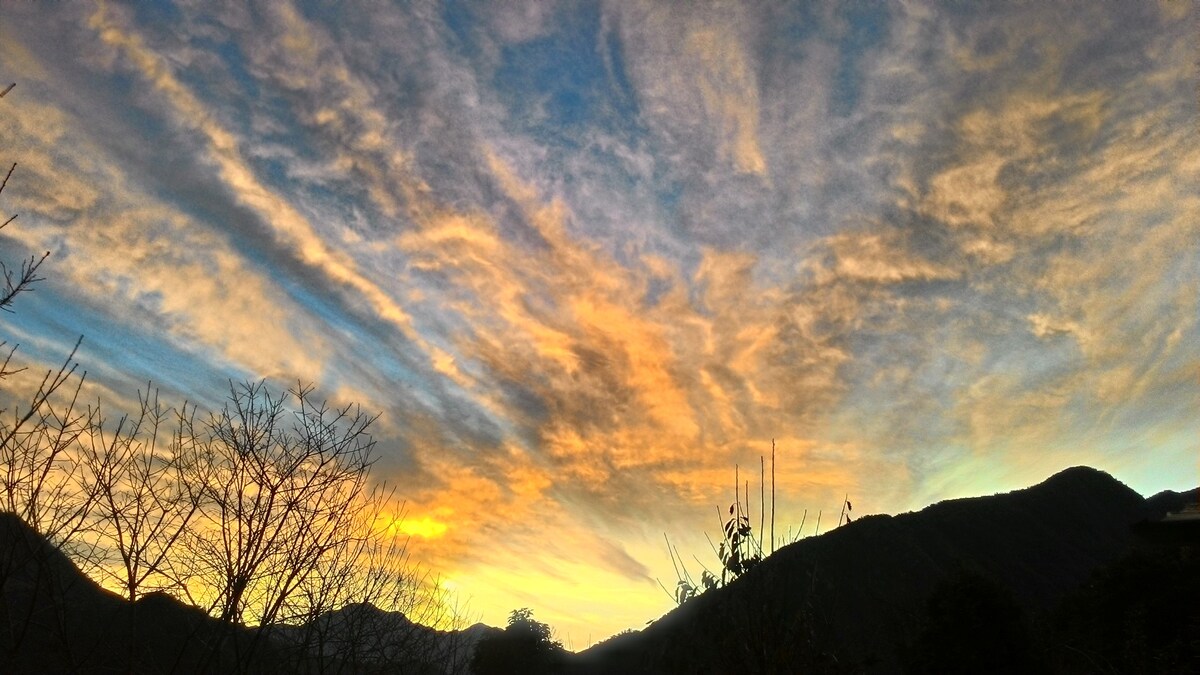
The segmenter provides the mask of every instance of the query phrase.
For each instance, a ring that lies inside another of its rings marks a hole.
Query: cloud
[[[256,212],[282,242],[286,242],[302,262],[320,270],[334,283],[345,286],[362,296],[379,316],[416,342],[420,340],[411,327],[411,317],[389,294],[359,272],[355,263],[341,252],[328,246],[303,215],[278,194],[259,181],[254,172],[242,159],[237,138],[214,121],[204,106],[173,74],[167,65],[156,55],[146,49],[137,35],[119,28],[103,9],[98,9],[89,22],[104,43],[113,47],[129,58],[132,66],[161,92],[174,107],[174,118],[184,125],[193,128],[206,138],[211,159],[216,162],[225,183],[241,202]]]
[[[620,26],[649,120],[666,135],[686,135],[678,140],[704,148],[720,161],[740,173],[766,175],[767,167],[759,142],[759,94],[753,66],[738,28],[747,22],[732,5],[726,9],[718,22],[711,12],[681,12],[641,2],[620,7]],[[676,152],[688,152],[682,147],[676,146]]]
[[[826,240],[822,245],[827,246],[833,260],[832,265],[823,265],[815,270],[817,283],[828,283],[836,278],[857,281],[892,283],[923,280],[952,279],[959,275],[955,270],[933,262],[917,259],[908,244],[902,242],[900,233],[893,231],[878,233],[837,235]]]
[[[223,360],[257,374],[316,379],[321,373],[322,349],[320,336],[288,318],[296,309],[258,269],[248,265],[227,240],[190,217],[140,191],[120,169],[97,161],[102,153],[90,139],[77,132],[78,121],[34,100],[0,121],[2,133],[22,140],[18,150],[19,168],[5,196],[22,216],[4,231],[29,249],[52,251],[47,273],[59,293],[94,304],[109,315],[169,338],[186,351],[211,351]],[[264,352],[263,343],[276,346]]]
[[[720,154],[731,158],[735,168],[740,172],[764,175],[766,168],[758,140],[758,95],[746,58],[735,41],[719,29],[704,26],[689,33],[686,43],[689,56],[701,65],[695,84],[708,116],[715,119],[711,124],[718,129],[723,145]]]
[[[1043,339],[1079,333],[1079,326],[1073,322],[1057,320],[1053,317],[1043,314],[1032,314],[1028,316],[1033,334],[1039,338]]]
[[[507,42],[516,43],[527,42],[551,32],[553,16],[562,9],[557,2],[526,1],[502,7],[487,3],[483,9],[487,13],[489,22],[499,36]]]
[[[827,311],[846,312],[845,306],[822,306],[828,292],[788,295],[753,283],[754,257],[708,253],[691,278],[660,260],[651,260],[643,273],[623,267],[568,234],[571,215],[557,200],[544,201],[499,158],[492,157],[491,169],[541,238],[535,267],[497,264],[530,255],[502,237],[497,225],[482,214],[447,214],[399,238],[418,270],[438,277],[442,293],[429,297],[446,311],[463,314],[466,331],[455,341],[453,359],[468,391],[497,417],[516,424],[520,448],[486,454],[498,463],[486,475],[448,478],[428,504],[472,503],[482,494],[504,494],[481,490],[476,481],[503,478],[498,485],[511,485],[511,461],[549,482],[528,498],[544,506],[547,499],[564,499],[588,511],[599,508],[628,522],[679,498],[678,511],[709,506],[718,489],[709,477],[728,473],[734,460],[748,462],[769,449],[769,433],[795,427],[836,398],[838,363],[846,358],[818,332]],[[802,455],[805,478],[796,488],[844,484],[854,463],[835,466],[852,456],[835,453],[820,461],[811,449]],[[521,521],[510,502],[503,507],[485,504],[472,513],[456,512],[464,536],[487,523]],[[643,300],[653,278],[670,278],[672,287],[648,308]],[[790,448],[813,446],[812,441],[794,437]],[[702,290],[693,301],[685,290],[689,285]],[[698,364],[698,372],[681,367],[686,363]],[[885,274],[873,282],[896,280]],[[684,489],[689,482],[703,490]]]

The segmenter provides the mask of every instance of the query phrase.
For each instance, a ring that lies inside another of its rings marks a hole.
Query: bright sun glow
[[[393,522],[391,526],[401,533],[426,539],[435,539],[444,535],[448,528],[447,524],[426,516],[419,519],[406,519]]]

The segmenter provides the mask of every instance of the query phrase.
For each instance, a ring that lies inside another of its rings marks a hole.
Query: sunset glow
[[[397,531],[412,536],[420,537],[426,539],[434,539],[443,536],[447,530],[447,524],[434,520],[427,516],[418,519],[409,519],[394,521],[390,526]]]
[[[85,338],[77,358],[88,374],[84,399],[131,410],[150,381],[166,402],[219,407],[231,381],[312,382],[321,397],[377,414],[374,478],[394,486],[405,507],[377,522],[483,622],[502,626],[510,609],[530,607],[576,650],[667,612],[675,579],[663,534],[691,561],[717,564],[703,533],[716,533],[736,490],[749,491],[754,529],[774,441],[777,540],[834,527],[845,494],[858,514],[904,512],[947,498],[1019,489],[1075,464],[1102,468],[1143,494],[1200,485],[1200,159],[1197,3],[1179,1],[1103,3],[424,2],[186,2],[0,4],[0,89],[18,83],[0,102],[0,168],[18,165],[0,200],[0,215],[20,214],[0,235],[0,259],[9,265],[50,250],[41,281],[0,324],[26,370],[3,384],[18,392]]]

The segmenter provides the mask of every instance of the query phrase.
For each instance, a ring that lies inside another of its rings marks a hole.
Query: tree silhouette
[[[78,400],[84,379],[72,351],[60,367],[47,371],[30,396],[5,390],[0,410],[0,510],[16,515],[0,552],[0,663],[35,662],[50,648],[67,671],[79,670],[79,655],[95,649],[87,640],[126,641],[125,664],[132,669],[139,653],[160,648],[137,638],[156,617],[176,615],[188,628],[172,648],[175,670],[245,670],[277,656],[282,643],[296,658],[295,665],[363,671],[362,663],[389,669],[381,650],[401,664],[461,658],[452,641],[418,631],[406,642],[389,633],[378,650],[361,640],[331,661],[319,656],[329,641],[318,632],[303,629],[349,606],[373,606],[443,628],[457,628],[459,619],[410,567],[404,539],[378,526],[382,514],[402,514],[394,489],[369,480],[374,442],[367,431],[376,418],[353,405],[335,408],[315,399],[308,385],[277,394],[264,383],[232,384],[225,408],[206,417],[186,402],[177,409],[160,404],[154,389],[139,394],[140,410],[106,419],[100,402],[86,406]],[[49,252],[9,266],[0,260],[0,310],[12,312],[15,299],[36,287]],[[75,567],[80,566],[125,599],[79,635],[79,589],[98,591]],[[22,372],[13,365],[16,347],[0,341],[0,381]],[[274,641],[285,629],[278,622],[303,627],[286,643]],[[16,170],[15,164],[0,173],[0,196]],[[181,598],[202,611],[188,611],[173,604]],[[34,633],[39,647],[31,646],[24,636]],[[0,230],[14,221],[15,216],[0,219]]]
[[[78,341],[60,367],[48,370],[32,394],[10,409],[0,409],[0,510],[14,514],[51,545],[43,545],[23,535],[8,538],[11,544],[0,548],[0,605],[0,652],[10,655],[22,647],[33,620],[32,610],[40,606],[48,609],[58,646],[69,662],[72,658],[61,600],[69,590],[58,583],[67,577],[54,573],[61,552],[67,552],[85,525],[94,497],[83,487],[80,464],[70,451],[88,424],[88,414],[77,407],[83,376],[78,376],[74,358]],[[43,279],[37,273],[50,254],[46,252],[40,256],[31,256],[14,268],[0,260],[0,310],[12,313],[14,300]],[[12,366],[17,347],[0,340],[0,352],[7,350],[0,360],[0,382],[25,370]],[[26,605],[30,612],[13,611],[6,592],[21,584],[34,590]],[[18,166],[13,163],[0,182],[1,195]],[[15,221],[17,214],[0,221],[0,230]],[[16,86],[11,84],[0,93],[0,99]],[[6,390],[5,403],[13,403]]]
[[[552,630],[547,624],[534,620],[531,609],[523,608],[511,611],[507,627],[502,634],[482,640],[477,646],[471,665],[473,672],[479,675],[498,675],[512,673],[527,673],[533,675],[559,672],[564,664],[565,653],[560,642],[553,639]]]

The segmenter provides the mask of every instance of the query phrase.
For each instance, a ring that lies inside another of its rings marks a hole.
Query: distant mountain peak
[[[1066,494],[1104,496],[1108,498],[1122,499],[1130,502],[1143,500],[1143,496],[1107,472],[1088,466],[1082,465],[1063,469],[1036,485],[1016,492],[1056,492]]]
[[[1061,470],[1045,480],[1043,484],[1056,482],[1077,481],[1100,481],[1112,484],[1117,484],[1124,485],[1120,481],[1104,471],[1087,465],[1078,465]]]

